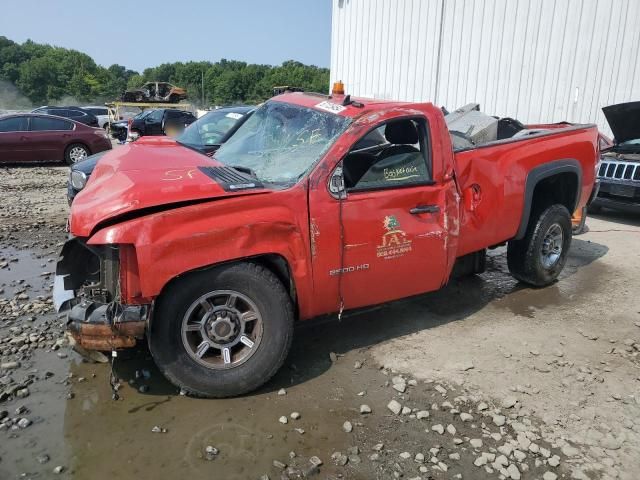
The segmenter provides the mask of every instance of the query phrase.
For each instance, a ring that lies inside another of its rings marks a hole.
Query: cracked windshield
[[[333,114],[321,112],[308,108],[273,101],[262,105],[216,154],[215,158],[226,165],[250,169],[260,181],[270,183],[293,184],[313,166],[350,123],[350,119]]]

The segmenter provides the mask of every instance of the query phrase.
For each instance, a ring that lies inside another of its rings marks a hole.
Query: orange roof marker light
[[[336,82],[334,82],[332,90],[332,95],[344,95],[345,93],[344,86],[343,82],[340,80]]]

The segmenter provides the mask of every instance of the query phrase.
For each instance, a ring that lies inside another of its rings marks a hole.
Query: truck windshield
[[[282,102],[270,101],[259,108],[215,154],[215,159],[226,165],[250,169],[261,182],[291,185],[295,183],[310,170],[326,151],[344,131],[351,122],[350,118],[340,116]]]

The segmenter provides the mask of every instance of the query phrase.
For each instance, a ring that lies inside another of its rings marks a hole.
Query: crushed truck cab
[[[442,288],[453,275],[481,273],[486,249],[507,243],[509,269],[517,279],[539,288],[555,281],[564,265],[571,240],[571,213],[585,206],[594,186],[599,137],[595,125],[557,124],[513,127],[515,120],[501,118],[497,134],[486,128],[476,138],[454,130],[441,110],[431,104],[404,103],[295,92],[280,95],[263,104],[211,158],[167,138],[149,137],[115,150],[102,157],[85,189],[75,199],[69,220],[70,238],[63,248],[56,272],[54,299],[59,308],[69,310],[69,331],[85,349],[111,350],[130,347],[146,336],[155,361],[170,381],[196,395],[218,397],[242,394],[261,386],[281,367],[291,344],[294,322],[330,313],[377,304]]]

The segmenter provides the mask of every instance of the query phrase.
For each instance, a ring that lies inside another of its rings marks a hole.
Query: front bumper
[[[56,275],[54,280],[53,299],[56,310],[60,312],[67,311],[67,329],[78,345],[88,350],[96,350],[107,351],[133,347],[144,335],[151,308],[150,304],[136,305],[126,305],[119,302],[119,295],[112,287],[114,280],[119,277],[116,263],[117,253],[113,253],[113,247],[108,246],[101,250],[86,245],[80,238],[70,238],[63,247],[56,269]]]
[[[609,181],[604,179],[600,179],[600,188],[597,196],[593,201],[592,206],[601,207],[619,210],[636,213],[640,211],[640,183],[636,181]]]
[[[127,306],[115,303],[106,304],[85,300],[73,307],[68,315],[67,329],[78,345],[88,350],[94,350],[107,351],[134,347],[138,339],[142,339],[145,333],[149,310],[148,305],[136,306]]]

